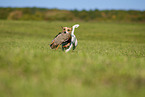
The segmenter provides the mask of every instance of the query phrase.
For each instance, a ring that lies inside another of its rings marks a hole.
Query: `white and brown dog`
[[[76,47],[77,45],[77,40],[75,35],[74,34],[74,29],[79,27],[79,25],[77,24],[75,25],[71,28],[67,27],[62,27],[63,30],[61,34],[60,32],[55,38],[55,40],[54,38],[51,44],[50,45],[51,50],[52,49],[56,48],[56,51],[61,44],[62,44],[62,50],[66,50],[64,51],[67,52],[73,47],[73,51]]]

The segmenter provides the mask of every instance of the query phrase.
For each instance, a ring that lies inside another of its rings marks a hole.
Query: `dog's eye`
[[[69,28],[68,31],[70,31]]]
[[[65,30],[64,28],[63,30]]]

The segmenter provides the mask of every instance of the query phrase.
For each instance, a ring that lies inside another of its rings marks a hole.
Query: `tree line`
[[[91,10],[76,10],[78,9],[70,10],[62,10],[56,9],[38,8],[35,7],[31,8],[4,8],[0,7],[0,19],[5,20],[41,20],[52,21],[56,20],[63,21],[120,21],[137,22],[145,22],[145,11],[131,10],[97,10],[99,9]]]

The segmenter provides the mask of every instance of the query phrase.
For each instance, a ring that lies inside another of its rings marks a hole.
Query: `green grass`
[[[15,21],[2,21],[1,19],[0,24],[0,97],[144,97],[145,93],[145,28],[145,24],[137,23],[109,23],[101,22],[97,23],[89,22],[78,22],[80,26],[75,33],[78,39],[78,46],[75,51],[71,51],[67,53],[62,52],[61,47],[57,51],[55,50],[49,49],[49,45],[56,34],[61,31],[61,26],[71,26],[75,24],[75,22],[57,22]]]

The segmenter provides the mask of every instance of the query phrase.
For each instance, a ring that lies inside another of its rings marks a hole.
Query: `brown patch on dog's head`
[[[68,33],[67,32],[71,34],[72,30],[72,28],[66,27],[62,27],[64,33]]]

